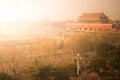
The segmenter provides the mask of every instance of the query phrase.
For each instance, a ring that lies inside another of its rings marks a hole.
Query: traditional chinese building
[[[107,16],[103,13],[86,13],[82,14],[78,19],[78,22],[67,23],[65,27],[66,30],[70,30],[81,31],[105,31],[112,30],[112,23],[109,23],[109,20]]]
[[[114,20],[110,23],[112,23],[114,29],[120,29],[120,21],[118,20]]]
[[[84,13],[79,17],[78,22],[81,23],[107,23],[108,19],[108,17],[103,13]]]

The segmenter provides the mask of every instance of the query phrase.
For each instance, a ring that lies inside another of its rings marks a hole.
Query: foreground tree
[[[0,73],[0,80],[12,80],[12,77],[6,73]]]
[[[92,62],[90,66],[90,70],[93,72],[95,72],[99,74],[104,80],[109,80],[107,79],[112,80],[119,80],[120,78],[120,61],[119,63],[120,59],[120,47],[119,42],[120,38],[118,37],[116,37],[112,35],[109,35],[107,36],[102,39],[101,40],[97,46],[96,51],[96,57]]]
[[[76,68],[75,70],[76,67],[72,64],[70,65],[64,66],[60,67],[60,66],[57,67],[49,65],[48,66],[44,66],[40,68],[34,73],[33,73],[32,77],[34,78],[32,79],[39,80],[69,80],[71,76],[75,76],[76,74],[75,75],[76,71],[75,73]]]
[[[83,80],[101,80],[100,76],[96,73],[94,72],[92,73],[83,74],[81,78]]]

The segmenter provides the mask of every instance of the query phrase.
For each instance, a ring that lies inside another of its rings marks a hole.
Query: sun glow
[[[26,15],[29,13],[25,11],[24,8],[22,8],[18,6],[1,6],[0,9],[0,22],[6,22],[6,23],[18,21],[26,18]]]

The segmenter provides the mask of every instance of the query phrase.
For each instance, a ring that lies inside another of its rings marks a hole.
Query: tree
[[[96,73],[94,72],[92,73],[83,74],[81,79],[84,80],[101,80],[100,76]]]
[[[68,53],[72,53],[72,55],[76,55],[77,53],[84,54],[82,53],[92,52],[95,46],[95,44],[94,46],[95,41],[94,37],[89,36],[91,35],[85,34],[75,34],[71,36],[67,38],[66,37],[65,44],[66,49],[70,52]]]
[[[34,73],[33,74],[33,78],[36,80],[70,80],[68,79],[72,76],[75,76],[76,74],[76,69],[75,65],[71,64],[72,65],[62,66],[64,67],[57,66],[57,67],[49,65],[48,66],[44,66],[40,68]]]
[[[119,80],[120,78],[120,61],[119,63],[120,59],[120,46],[118,41],[116,45],[116,40],[120,40],[120,38],[118,37],[115,36],[117,35],[106,35],[108,36],[104,36],[98,43],[100,44],[97,44],[96,49],[96,57],[92,62],[90,66],[90,70],[93,72],[97,72],[102,78],[106,80],[106,79],[113,80]]]
[[[0,80],[12,80],[12,77],[6,73],[2,72],[1,74],[0,72]]]
[[[36,74],[36,78],[38,78],[35,80],[51,80],[52,76],[53,78],[52,67],[50,66],[46,66],[41,68],[40,67],[38,74],[37,76]]]

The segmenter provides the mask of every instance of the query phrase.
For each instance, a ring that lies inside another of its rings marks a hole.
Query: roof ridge
[[[96,12],[94,13],[84,13],[79,17],[99,17],[104,14],[103,12],[99,13],[101,12],[98,13]]]

